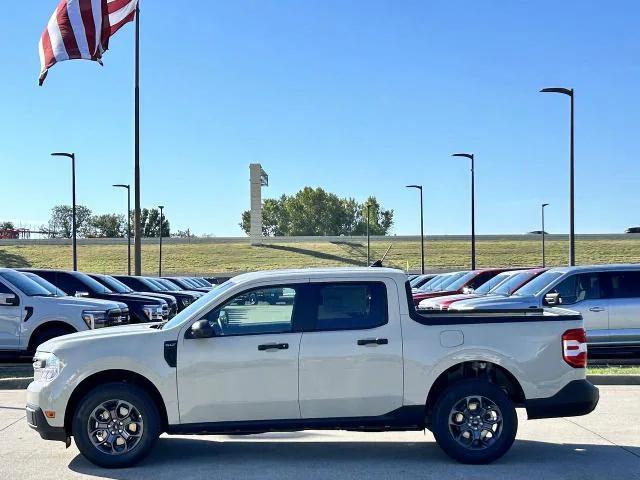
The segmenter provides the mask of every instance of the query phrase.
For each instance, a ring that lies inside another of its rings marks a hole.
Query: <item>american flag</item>
[[[101,63],[102,54],[108,49],[109,39],[125,24],[134,20],[137,6],[139,0],[62,0],[51,17],[42,35],[39,46],[41,65],[41,71],[39,82],[42,85],[50,68],[58,62],[75,59],[85,59]]]

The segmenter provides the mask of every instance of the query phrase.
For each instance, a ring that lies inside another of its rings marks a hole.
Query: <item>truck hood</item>
[[[535,296],[512,296],[510,297],[486,297],[456,302],[450,305],[449,310],[464,310],[487,309],[518,309],[539,308]]]
[[[120,302],[114,301],[95,299],[84,297],[77,297],[66,296],[62,297],[39,297],[42,301],[56,306],[65,307],[79,307],[106,310],[118,308],[123,309],[127,308],[126,304]]]
[[[142,341],[141,337],[147,335],[152,335],[162,331],[154,327],[155,323],[145,323],[141,324],[118,326],[84,331],[62,336],[49,340],[38,347],[38,351],[52,353],[56,354],[65,350],[79,348],[87,349],[92,342],[99,342],[102,348],[105,342],[116,341],[120,343],[125,342],[131,342],[131,346],[134,347],[135,343]]]

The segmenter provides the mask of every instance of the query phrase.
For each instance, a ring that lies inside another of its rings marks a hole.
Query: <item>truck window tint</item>
[[[608,279],[607,286],[607,297],[612,298],[633,298],[640,297],[640,271],[621,271],[617,272],[611,272],[607,274]]]
[[[280,287],[270,287],[250,290],[234,297],[205,316],[214,329],[216,336],[227,336],[284,333],[291,332],[293,328],[293,313],[296,296],[296,288]]]
[[[368,329],[387,324],[387,301],[385,285],[380,283],[350,283],[348,284],[326,284],[318,287],[318,304],[315,331]]]
[[[600,293],[599,273],[586,273],[580,274],[572,275],[558,284],[553,290],[560,294],[562,305],[571,305],[585,300],[601,298]]]
[[[13,293],[4,283],[0,282],[0,294],[11,294]]]

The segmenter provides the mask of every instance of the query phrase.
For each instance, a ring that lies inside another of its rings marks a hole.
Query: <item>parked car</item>
[[[161,299],[167,303],[169,308],[167,319],[170,319],[178,313],[178,302],[174,296],[160,293],[144,291],[146,292],[137,292],[114,277],[113,276],[97,274],[87,274],[92,278],[116,293],[123,294],[130,294],[143,293],[144,296]]]
[[[459,271],[452,275],[453,281],[448,281],[439,286],[437,291],[417,292],[413,294],[414,303],[416,306],[424,299],[442,296],[451,295],[462,293],[471,293],[478,287],[498,274],[510,269],[503,268],[489,268],[487,269],[473,270],[462,274],[461,276]]]
[[[205,279],[201,277],[187,277],[201,287],[212,289],[214,285],[209,282]]]
[[[124,325],[130,321],[127,306],[118,302],[69,297],[48,288],[23,273],[10,269],[0,268],[0,351],[7,352],[33,354],[39,345],[53,338],[75,332],[117,325]]]
[[[458,302],[449,307],[459,310],[529,308],[537,308],[551,306],[558,306],[580,312],[584,319],[588,341],[591,348],[611,349],[633,347],[640,348],[640,265],[598,265],[594,266],[562,267],[550,269],[516,291],[509,298],[480,299]]]
[[[211,287],[203,287],[195,283],[191,280],[185,277],[162,277],[162,278],[171,282],[183,290],[187,291],[198,291],[204,293],[211,291]]]
[[[457,279],[467,273],[467,271],[462,271],[458,272],[452,272],[440,274],[437,275],[432,279],[427,282],[419,288],[412,288],[412,293],[424,293],[428,292],[439,291],[445,288],[448,284],[452,283]]]
[[[432,298],[421,301],[418,307],[419,309],[434,310],[447,310],[452,304],[456,302],[478,298],[493,298],[493,296],[508,296],[539,275],[543,273],[547,269],[539,268],[535,269],[517,270],[502,272],[475,289],[473,293],[453,295]]]
[[[174,297],[178,304],[178,313],[200,297],[194,292],[177,291],[177,292],[165,290],[156,284],[149,278],[138,276],[123,276],[117,275],[113,277],[137,292],[165,293]]]
[[[33,273],[43,278],[68,295],[115,301],[128,305],[131,323],[158,322],[168,320],[169,306],[164,300],[137,294],[122,294],[114,292],[85,273],[61,270],[24,268],[20,271]]]
[[[582,319],[578,314],[561,309],[512,311],[508,315],[480,312],[463,315],[438,312],[419,315],[414,308],[404,272],[385,268],[339,268],[249,273],[226,282],[166,324],[123,326],[116,331],[85,332],[52,340],[40,346],[34,359],[34,380],[27,389],[26,422],[46,439],[68,442],[72,435],[81,453],[92,463],[105,467],[131,467],[150,452],[160,434],[236,434],[313,429],[342,429],[368,431],[432,430],[439,445],[449,456],[466,463],[488,463],[500,457],[512,446],[517,430],[516,406],[525,408],[529,419],[583,415],[595,409],[599,390],[586,380],[586,345]],[[289,305],[247,304],[236,300],[257,291],[264,292],[283,289],[295,300]]]
[[[417,289],[421,287],[428,282],[437,276],[437,274],[431,273],[433,274],[429,274],[417,275],[413,277],[415,278],[410,279],[410,286],[413,288]]]

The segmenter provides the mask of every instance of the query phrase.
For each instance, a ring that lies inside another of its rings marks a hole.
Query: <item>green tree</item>
[[[104,214],[100,215],[92,216],[91,223],[94,231],[92,232],[94,237],[111,238],[120,238],[126,236],[127,226],[124,215],[114,214]]]
[[[159,237],[160,229],[160,210],[155,208],[150,209],[144,208],[141,211],[140,221],[142,237]],[[163,237],[170,237],[170,224],[166,216],[163,213],[163,222],[162,229]],[[132,219],[135,217],[132,211]]]
[[[306,187],[292,196],[283,195],[278,199],[266,199],[263,205],[263,235],[268,236],[316,236],[339,235],[363,235],[366,231],[366,204],[370,203],[370,233],[374,235],[382,235],[387,234],[393,223],[393,210],[383,210],[378,201],[374,197],[370,197],[363,205],[351,198],[341,198],[320,188]],[[247,234],[250,230],[250,211],[246,211],[242,214],[240,226]]]
[[[73,213],[72,206],[66,205],[58,205],[52,208],[50,218],[48,224],[48,229],[52,238],[71,238],[72,234],[72,225]],[[77,205],[76,210],[76,226],[78,236],[84,237],[91,236],[92,232],[92,227],[91,222],[92,212],[88,207],[81,205]]]
[[[3,221],[5,222],[0,222],[0,230],[14,230],[15,228],[14,223],[9,221]]]

